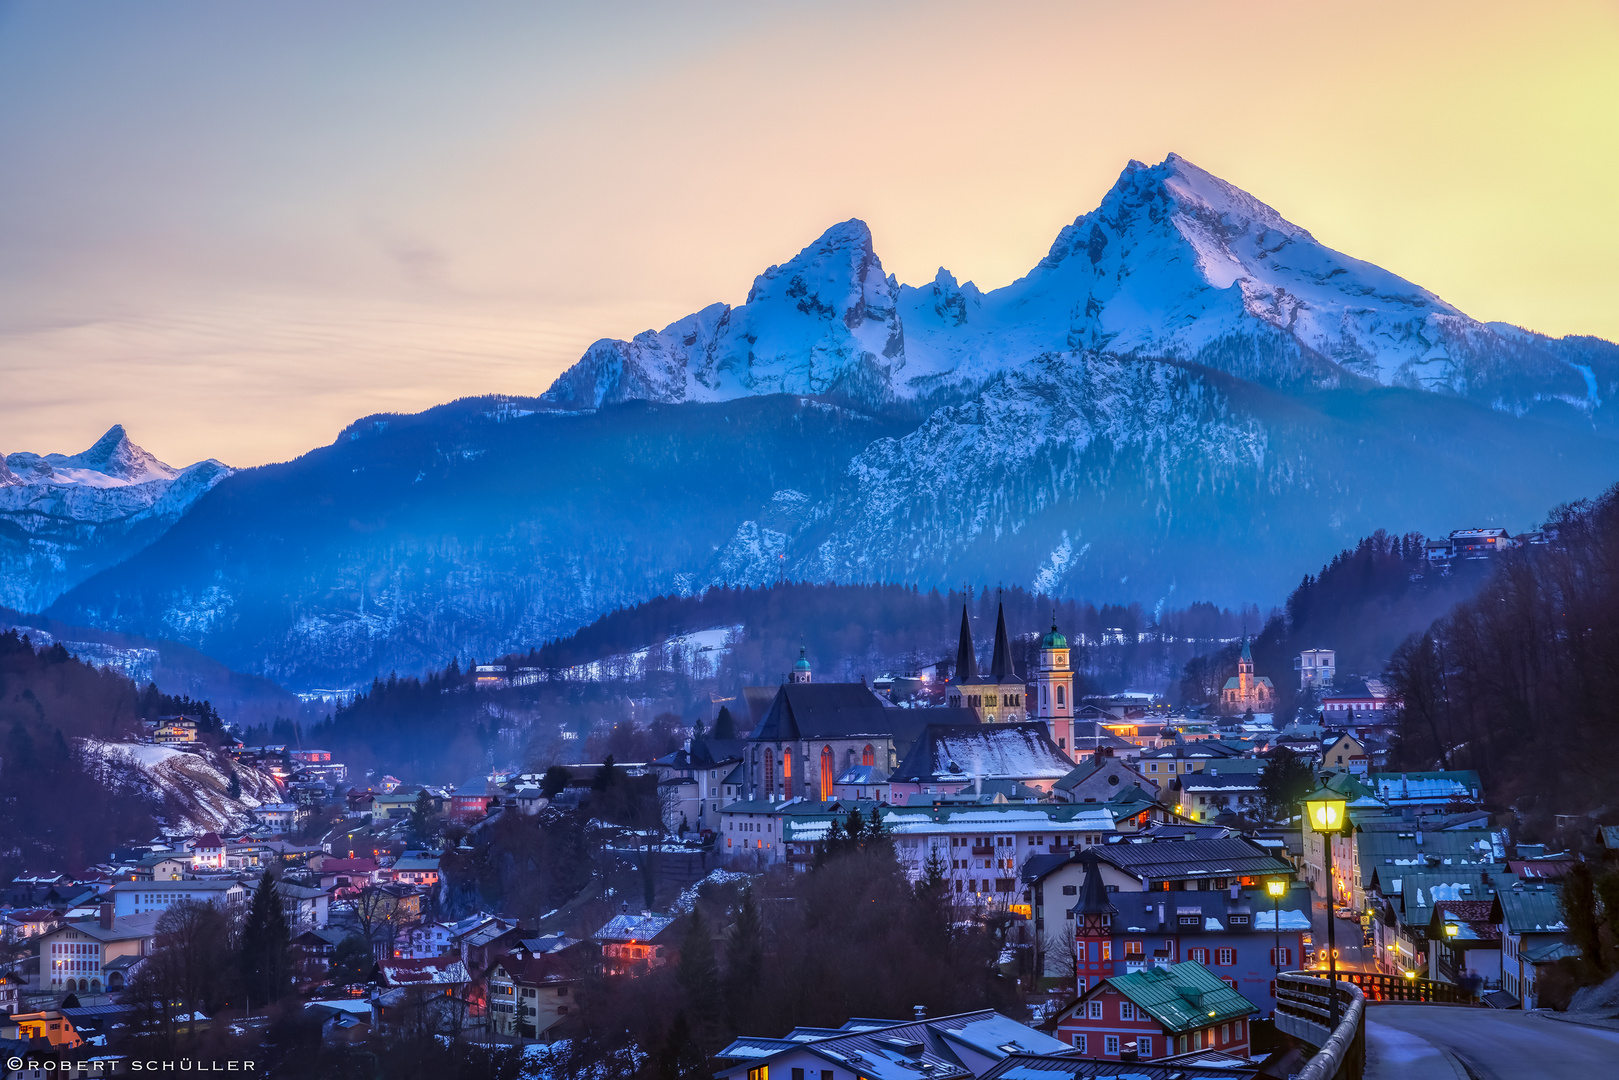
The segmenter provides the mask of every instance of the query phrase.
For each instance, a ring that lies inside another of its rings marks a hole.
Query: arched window
[[[1057,702],[1059,706],[1065,704],[1065,687],[1061,685],[1057,685]]]
[[[834,753],[828,744],[822,748],[820,765],[821,771],[821,778],[820,799],[825,800],[833,799],[834,764]]]
[[[764,762],[765,784],[765,791],[767,798],[774,793],[774,756],[773,751],[767,748],[765,752]]]
[[[871,766],[875,765],[875,753],[874,748],[870,743],[863,748],[861,764],[864,766]]]
[[[791,746],[784,748],[782,757],[783,765],[784,789],[790,791],[792,778],[792,751]]]

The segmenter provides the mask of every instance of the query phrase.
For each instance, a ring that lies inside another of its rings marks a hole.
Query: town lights
[[[1417,976],[1416,972],[1413,970],[1407,970],[1402,973],[1404,977],[1409,980],[1415,980]]]
[[[1453,939],[1459,934],[1460,927],[1458,923],[1453,921],[1447,921],[1444,925],[1444,931],[1447,937]]]

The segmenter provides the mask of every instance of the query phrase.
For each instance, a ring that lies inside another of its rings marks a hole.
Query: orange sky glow
[[[987,290],[1032,268],[1062,226],[1095,206],[1129,158],[1156,163],[1172,150],[1256,195],[1327,244],[1408,277],[1473,315],[1553,334],[1619,335],[1619,4],[1207,3],[600,5],[585,11],[534,5],[168,5],[100,9],[96,19],[38,0],[0,16],[0,452],[82,450],[114,422],[171,464],[213,456],[238,467],[295,457],[369,412],[415,410],[472,393],[538,394],[595,339],[655,328],[713,301],[741,302],[754,276],[848,216],[869,221],[885,268],[921,284],[941,266]]]

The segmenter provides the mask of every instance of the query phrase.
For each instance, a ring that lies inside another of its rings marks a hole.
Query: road
[[[1336,918],[1334,932],[1341,967],[1347,970],[1376,971],[1374,949],[1363,946],[1363,931],[1358,921]],[[1324,962],[1326,957],[1328,908],[1327,901],[1312,897],[1312,935],[1319,962]]]
[[[1569,1077],[1583,1080],[1619,1074],[1619,1033],[1549,1019],[1529,1013],[1452,1006],[1373,1004],[1367,1008],[1367,1080],[1470,1080],[1562,1080]]]

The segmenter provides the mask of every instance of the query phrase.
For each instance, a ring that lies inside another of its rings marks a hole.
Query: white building
[[[1302,652],[1295,660],[1295,669],[1299,672],[1300,690],[1323,687],[1332,683],[1335,672],[1335,651],[1330,649],[1310,649]]]

